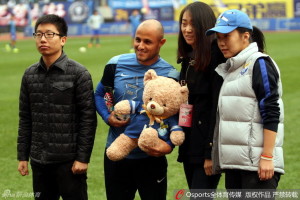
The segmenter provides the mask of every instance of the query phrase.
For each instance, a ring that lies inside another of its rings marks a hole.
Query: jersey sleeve
[[[108,124],[108,118],[110,114],[106,105],[104,97],[105,93],[105,88],[101,82],[99,82],[96,88],[95,95],[95,101],[96,109],[98,113],[107,124]]]
[[[278,85],[279,75],[276,68],[270,58],[259,58],[254,65],[253,71],[252,86],[259,104],[259,108],[262,119],[264,129],[271,130],[277,132],[280,114],[280,110],[278,100],[279,100]]]
[[[105,67],[101,81],[102,85],[106,87],[109,87],[114,88],[114,81],[116,68],[116,64],[107,64]]]
[[[105,88],[109,87],[113,89],[114,87],[114,78],[116,66],[116,64],[107,64],[105,67],[101,81],[98,84],[96,88],[95,95],[95,100],[96,108],[98,113],[107,124],[108,122],[108,118],[110,114],[109,110],[107,108],[104,97],[106,92],[106,90]]]

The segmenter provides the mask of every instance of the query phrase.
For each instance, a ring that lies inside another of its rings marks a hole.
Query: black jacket
[[[17,152],[18,150],[18,160],[23,161],[29,161],[29,156],[32,161],[44,164],[58,163],[75,160],[86,163],[89,162],[93,146],[97,122],[92,81],[90,74],[82,65],[70,59],[63,53],[61,57],[47,70],[42,60],[26,69],[22,79],[20,94],[19,113],[19,130]]]
[[[189,66],[190,57],[183,59],[180,79],[186,81],[189,91],[189,104],[193,104],[193,110],[192,127],[190,128],[183,127],[186,138],[183,144],[179,148],[178,162],[200,163],[204,163],[204,159],[211,159],[211,152],[214,127],[216,119],[216,113],[219,93],[223,80],[215,71],[215,68],[221,63],[226,62],[215,41],[212,46],[212,55],[210,64],[205,71],[195,71],[193,66]]]

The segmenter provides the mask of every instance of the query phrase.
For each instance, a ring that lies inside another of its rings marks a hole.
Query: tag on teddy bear
[[[193,105],[187,104],[181,104],[179,114],[179,126],[190,127],[191,127],[192,123],[192,117]]]

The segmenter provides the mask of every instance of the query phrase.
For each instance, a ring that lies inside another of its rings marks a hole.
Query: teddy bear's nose
[[[151,104],[150,108],[153,109],[155,109],[156,108],[154,104]]]

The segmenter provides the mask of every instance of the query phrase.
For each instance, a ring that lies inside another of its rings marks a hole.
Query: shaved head
[[[154,19],[144,20],[139,26],[138,25],[137,32],[139,29],[143,29],[152,33],[153,34],[155,34],[159,40],[164,38],[164,30],[162,24],[158,21]]]
[[[134,46],[137,59],[140,64],[147,65],[151,65],[156,62],[159,58],[159,55],[160,49],[164,44],[167,41],[164,37],[164,32],[163,27],[159,21],[152,19],[148,20],[146,20],[141,23],[138,27],[135,35]]]

